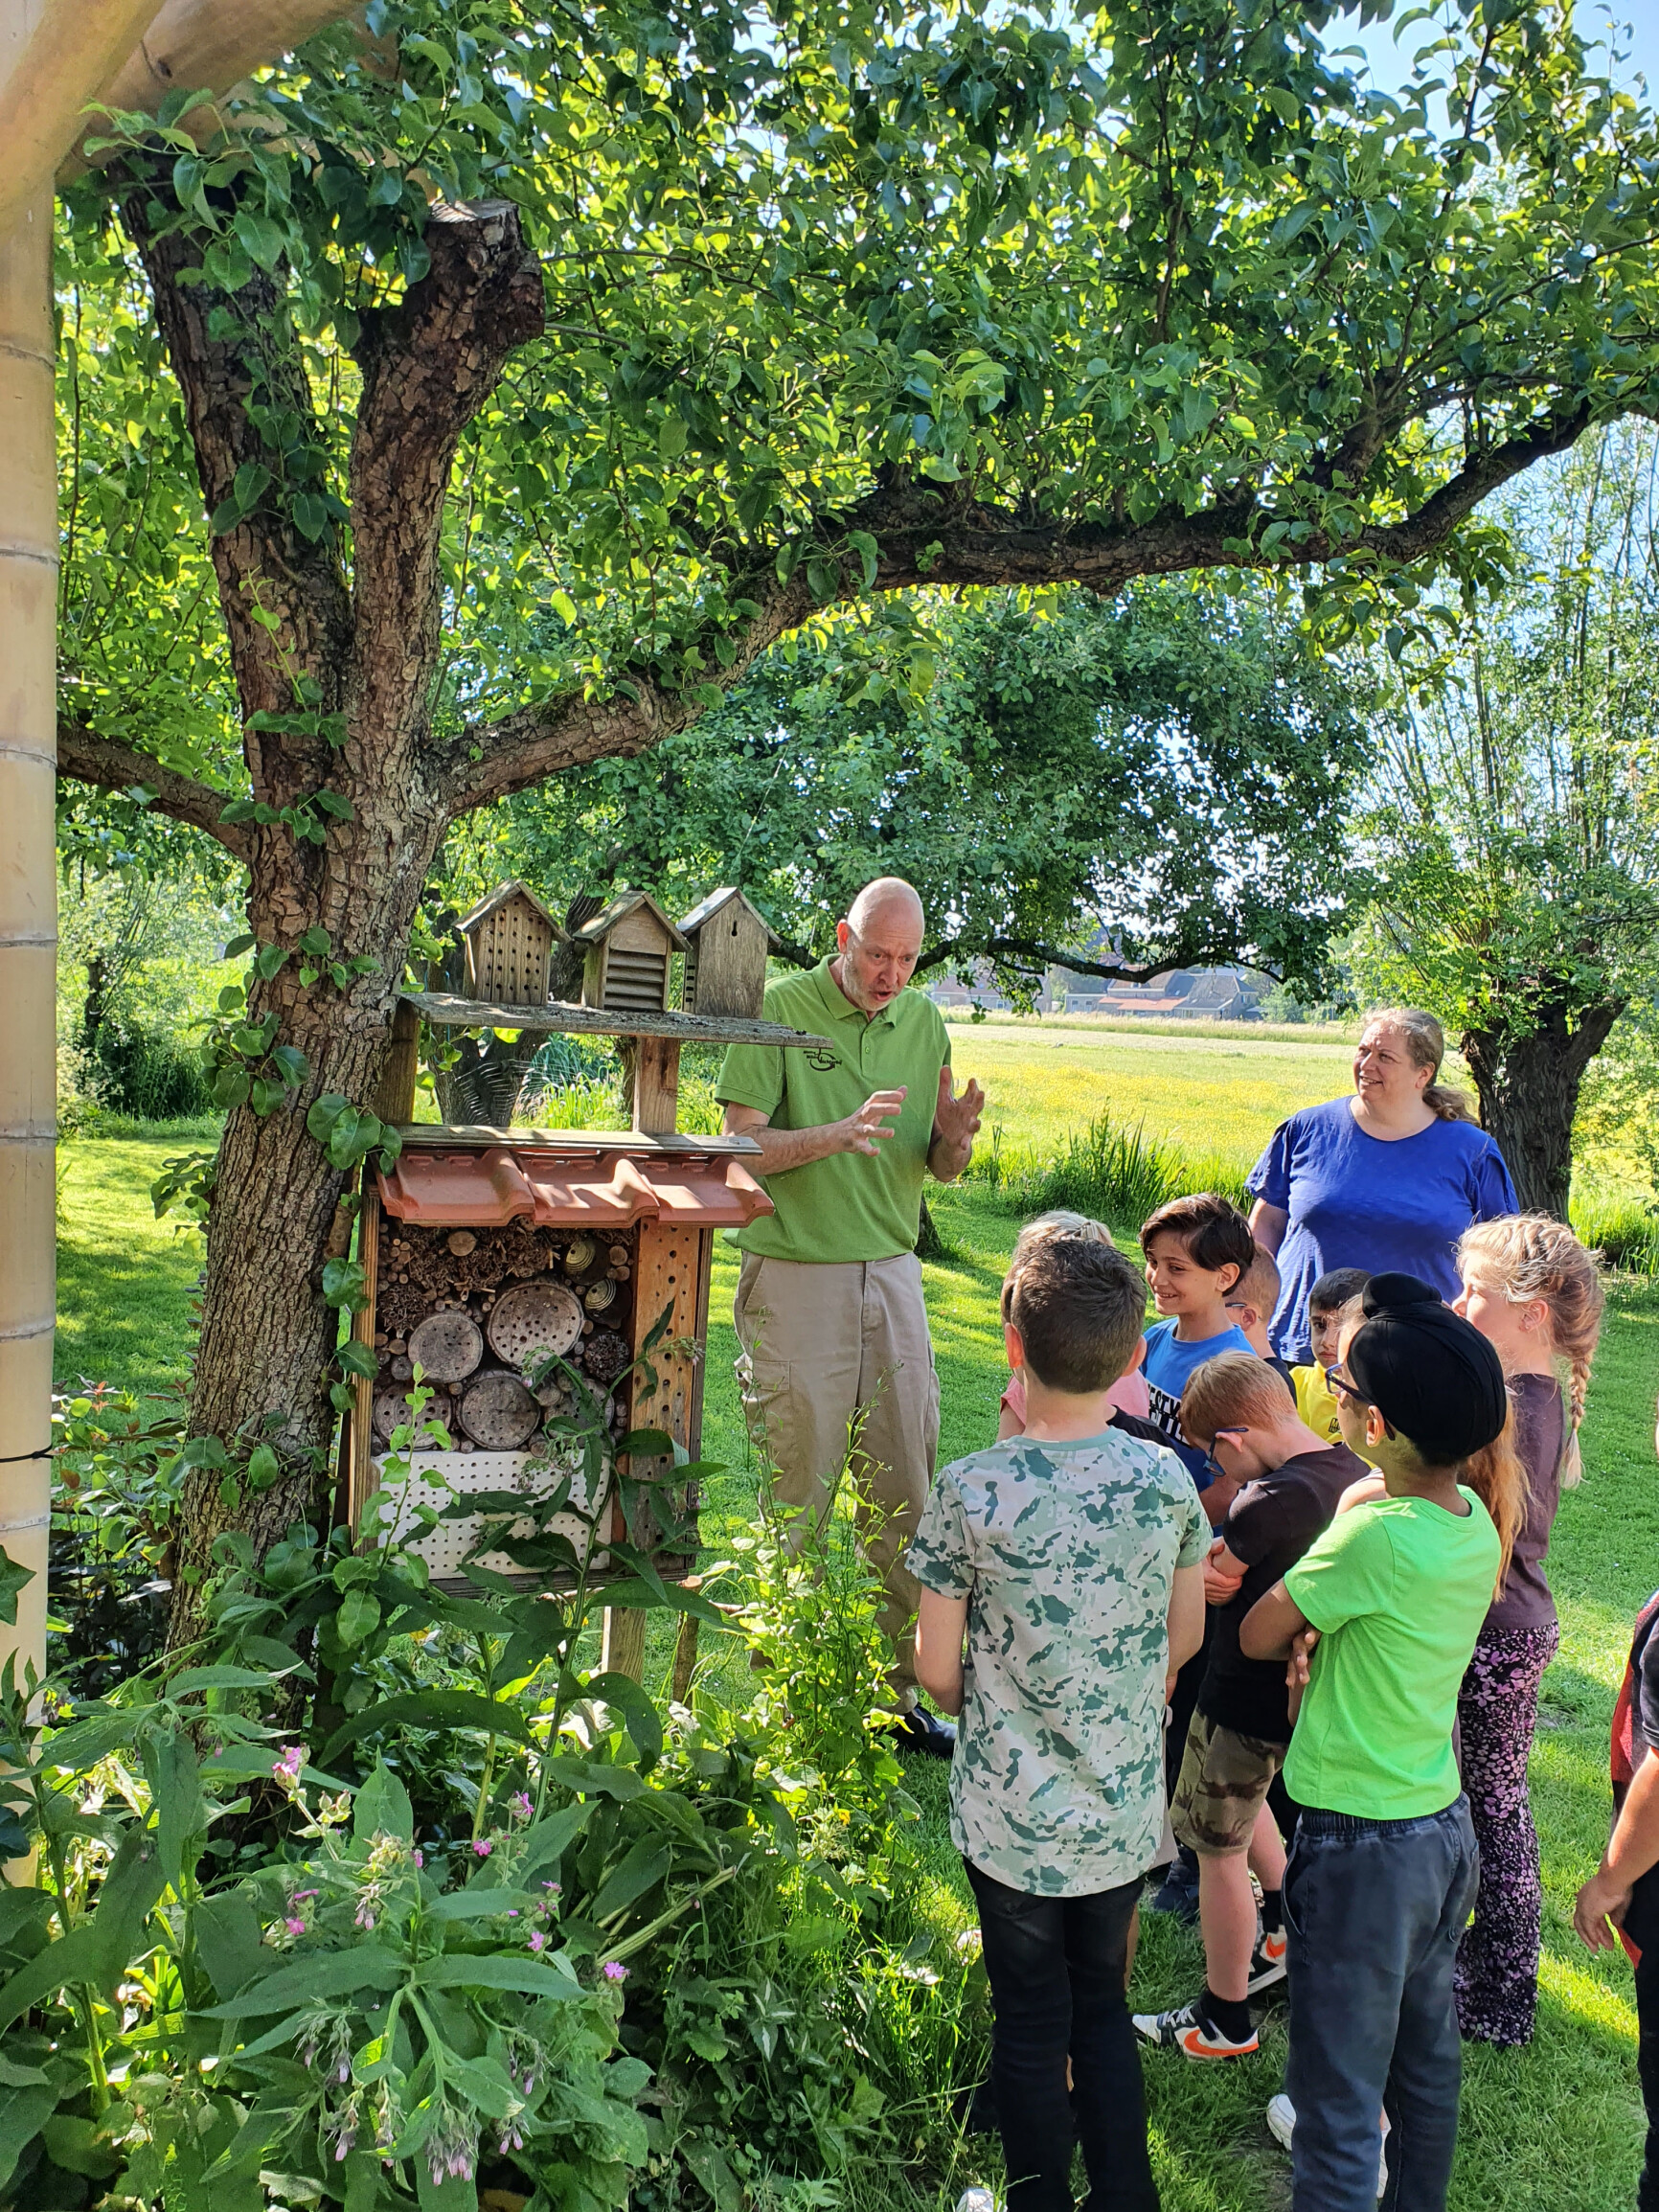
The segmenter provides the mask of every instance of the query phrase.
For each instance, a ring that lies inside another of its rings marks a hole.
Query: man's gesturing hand
[[[899,1113],[907,1092],[903,1087],[874,1092],[854,1113],[837,1126],[844,1139],[839,1149],[874,1155],[877,1149],[877,1140],[890,1138],[897,1132],[884,1125],[887,1118]]]
[[[928,1166],[938,1180],[951,1180],[966,1167],[981,1122],[986,1096],[975,1079],[970,1079],[962,1093],[956,1094],[949,1065],[941,1068]]]

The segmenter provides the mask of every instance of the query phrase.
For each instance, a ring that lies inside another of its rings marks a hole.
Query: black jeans
[[[1382,2111],[1391,2122],[1385,2212],[1443,2212],[1456,2139],[1462,2053],[1452,1988],[1458,1945],[1471,1911],[1477,1884],[1478,1854],[1466,1797],[1437,1814],[1398,1821],[1372,1821],[1304,1808],[1286,1869],[1283,1897],[1288,1943],[1290,2037],[1285,2085],[1297,2113],[1292,2155],[1294,2212],[1374,2212]]]
[[[1637,2202],[1638,2212],[1659,2212],[1659,1944],[1645,1947],[1634,1977],[1639,2029],[1638,2072],[1648,2121],[1645,2160],[1639,2183]]]
[[[966,1871],[978,1904],[986,1965],[994,2007],[992,2075],[1009,2181],[1008,2212],[1072,2212],[1071,2165],[1074,2146],[1080,2143],[1089,2183],[1084,2212],[1157,2212],[1158,2199],[1150,2172],[1140,2061],[1124,1992],[1127,1937],[1142,1881],[1081,1897],[1050,1898],[1014,1891],[967,1862]],[[1074,2080],[1069,2098],[1065,2077],[1068,2056]]]

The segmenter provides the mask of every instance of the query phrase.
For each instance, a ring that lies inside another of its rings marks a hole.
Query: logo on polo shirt
[[[823,1046],[806,1049],[804,1055],[807,1064],[818,1072],[829,1072],[839,1066],[840,1062],[837,1055]]]

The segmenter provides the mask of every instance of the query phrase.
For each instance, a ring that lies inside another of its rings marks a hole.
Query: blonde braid
[[[1459,1241],[1459,1267],[1475,1263],[1512,1306],[1542,1300],[1548,1307],[1552,1352],[1566,1370],[1572,1433],[1576,1434],[1582,1418],[1606,1292],[1598,1262],[1564,1223],[1541,1213],[1514,1215],[1471,1226]]]

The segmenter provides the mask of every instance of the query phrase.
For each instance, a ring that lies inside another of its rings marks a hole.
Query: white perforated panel
[[[402,1538],[414,1525],[414,1508],[422,1502],[442,1507],[450,1490],[456,1493],[510,1491],[545,1492],[554,1486],[555,1476],[544,1464],[531,1470],[529,1452],[469,1452],[419,1451],[408,1454],[411,1473],[400,1503],[394,1533]],[[434,1579],[456,1578],[478,1532],[476,1518],[442,1520],[432,1532],[410,1545],[426,1559]],[[588,1534],[586,1520],[571,1511],[557,1516],[552,1525],[581,1553]],[[501,1573],[522,1572],[503,1552],[485,1553],[480,1563]],[[586,1512],[589,1503],[579,1480],[574,1501]],[[603,1568],[607,1556],[602,1551],[594,1555],[594,1566]],[[438,1484],[422,1479],[428,1471],[442,1479]],[[384,1480],[382,1468],[375,1464],[375,1479]],[[530,1534],[528,1520],[515,1533]]]

